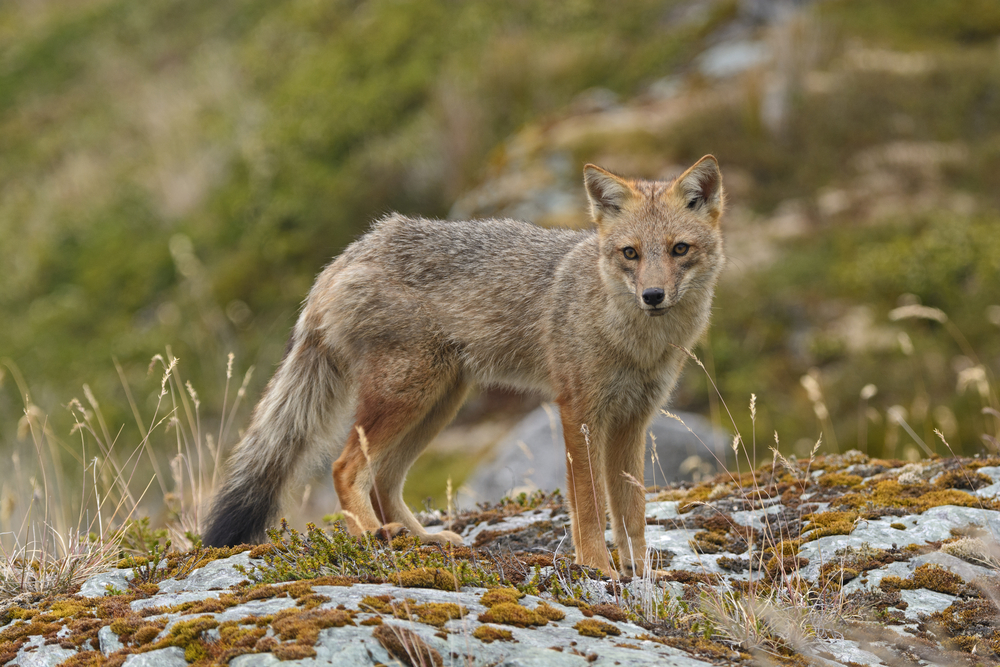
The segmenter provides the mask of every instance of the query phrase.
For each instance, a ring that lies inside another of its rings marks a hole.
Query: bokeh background
[[[123,475],[142,492],[158,459],[161,473],[192,459],[199,444],[232,446],[280,356],[289,330],[315,274],[378,216],[389,211],[440,217],[513,216],[552,226],[587,226],[580,168],[588,161],[637,177],[669,177],[708,152],[721,162],[731,205],[725,223],[730,264],[718,290],[712,333],[696,351],[707,370],[690,365],[673,406],[707,415],[721,430],[757,440],[762,458],[778,433],[782,453],[808,456],[822,432],[821,452],[858,448],[874,457],[907,458],[949,453],[936,428],[959,454],[997,453],[997,373],[1000,369],[1000,6],[996,0],[632,0],[626,3],[453,0],[143,0],[4,0],[0,12],[0,456],[13,462],[0,473],[3,521],[12,521],[57,483],[70,506],[82,478]],[[424,456],[408,487],[408,499],[443,498],[447,476],[457,486],[490,441],[538,399],[489,391],[472,399],[446,445]],[[162,474],[146,501],[186,492]],[[158,355],[180,359],[163,398]],[[256,367],[241,400],[235,395],[249,367]]]

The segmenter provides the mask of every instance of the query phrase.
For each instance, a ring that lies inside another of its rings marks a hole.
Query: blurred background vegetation
[[[66,451],[57,455],[73,466],[70,403],[87,383],[115,437],[132,444],[141,438],[124,385],[130,386],[139,413],[148,420],[159,397],[161,368],[149,375],[150,358],[169,346],[201,398],[207,422],[222,411],[227,352],[235,352],[237,376],[256,365],[245,406],[253,404],[278,361],[294,317],[316,273],[377,216],[392,210],[427,216],[516,215],[544,224],[587,225],[579,171],[588,160],[637,176],[666,177],[708,152],[719,157],[730,197],[727,237],[731,264],[719,289],[711,337],[699,350],[746,439],[750,437],[749,394],[757,394],[756,434],[766,444],[777,430],[785,453],[807,453],[822,431],[826,449],[860,448],[874,455],[902,458],[946,450],[932,432],[939,428],[958,453],[997,452],[996,382],[1000,352],[1000,6],[995,0],[828,0],[824,2],[633,0],[627,3],[452,0],[232,0],[210,3],[187,0],[6,0],[0,11],[0,452],[22,448],[26,393]],[[709,414],[725,430],[733,427],[702,373],[690,367],[674,406]],[[919,318],[889,319],[893,309],[920,304],[937,310]],[[453,456],[445,461],[457,477],[469,466]],[[171,434],[152,445],[174,447]]]

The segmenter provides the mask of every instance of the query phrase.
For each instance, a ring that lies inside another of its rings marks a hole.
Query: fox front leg
[[[576,563],[582,565],[599,569],[613,577],[618,577],[611,564],[610,556],[605,539],[606,519],[606,500],[603,488],[603,457],[599,449],[595,447],[580,415],[569,403],[559,402],[566,449],[567,465],[567,483],[573,541],[576,552]]]
[[[611,523],[615,544],[618,550],[621,572],[631,576],[651,575],[655,578],[665,573],[660,571],[646,572],[651,565],[647,560],[645,536],[645,502],[644,469],[645,427],[648,419],[637,418],[626,423],[610,434],[608,440],[605,483],[609,499]]]

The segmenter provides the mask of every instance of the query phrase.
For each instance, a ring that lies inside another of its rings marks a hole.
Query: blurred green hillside
[[[89,382],[111,424],[131,422],[128,402],[113,360],[119,361],[145,415],[157,398],[159,379],[146,377],[150,358],[169,344],[202,396],[221,403],[227,352],[236,352],[238,371],[258,365],[248,400],[254,401],[278,359],[300,303],[317,272],[376,217],[391,210],[428,216],[518,211],[530,192],[495,193],[511,174],[549,181],[577,207],[543,222],[584,222],[578,168],[590,160],[633,174],[659,177],[712,151],[721,161],[730,199],[727,236],[733,261],[719,292],[713,331],[701,353],[746,433],[751,429],[744,407],[752,391],[760,397],[757,433],[767,443],[776,429],[786,444],[813,442],[822,429],[828,445],[902,457],[910,437],[886,419],[891,407],[934,449],[934,427],[967,453],[985,446],[980,434],[997,434],[997,419],[980,411],[994,404],[1000,349],[1000,5],[993,0],[833,0],[812,4],[791,18],[763,19],[738,0],[634,0],[628,3],[448,0],[390,1],[9,0],[0,7],[0,349],[6,378],[0,387],[0,447],[13,442],[26,388],[62,435],[72,422],[61,408]],[[707,51],[742,41],[767,47],[771,60],[737,74],[713,75],[704,64]],[[678,394],[678,407],[725,414],[693,369]],[[949,321],[887,319],[894,307],[919,304],[943,310]],[[879,393],[858,398],[868,383]]]
[[[671,18],[681,2],[633,1],[626,11],[592,0],[563,3],[454,1],[228,1],[22,0],[0,4],[0,356],[19,367],[33,398],[61,424],[61,406],[89,382],[113,424],[127,419],[129,410],[112,359],[119,359],[130,382],[155,401],[158,379],[145,380],[149,358],[169,345],[204,396],[220,395],[227,352],[237,354],[237,369],[260,364],[251,395],[256,396],[277,360],[299,305],[317,272],[376,217],[390,210],[444,216],[456,195],[477,180],[495,144],[520,125],[562,109],[580,91],[599,84],[629,95],[690,57],[700,40],[733,11],[729,2],[685,22]],[[24,404],[9,376],[0,393],[2,438],[10,438]]]

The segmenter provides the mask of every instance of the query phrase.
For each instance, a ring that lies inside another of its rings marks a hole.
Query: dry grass
[[[12,465],[3,479],[2,509],[0,515],[0,598],[25,594],[53,594],[69,592],[92,575],[108,568],[124,549],[142,552],[150,547],[149,540],[162,536],[181,549],[193,547],[201,528],[201,511],[213,488],[221,449],[216,445],[229,439],[252,369],[248,371],[230,406],[228,402],[233,358],[228,357],[226,389],[218,434],[207,433],[202,425],[200,401],[193,387],[179,376],[179,360],[168,352],[154,357],[150,366],[163,369],[153,415],[144,420],[122,373],[123,384],[142,439],[122,454],[123,427],[109,429],[97,398],[88,385],[83,385],[84,402],[73,398],[67,407],[75,421],[69,436],[75,447],[55,434],[45,413],[33,401],[15,364],[4,362],[24,398],[24,414],[19,424],[19,437],[27,446],[12,455]],[[157,501],[148,497],[148,490],[158,485],[166,512],[165,530],[151,531],[135,522]],[[176,449],[167,466],[162,466],[152,440],[167,435]],[[62,460],[65,456],[71,456],[82,477],[78,480],[67,479]]]

